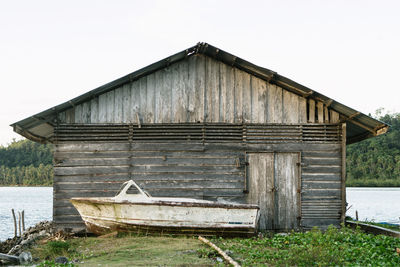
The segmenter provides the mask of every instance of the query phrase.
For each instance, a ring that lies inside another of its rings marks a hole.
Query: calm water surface
[[[14,226],[11,209],[15,209],[17,221],[18,223],[18,211],[25,210],[25,227],[27,228],[34,225],[38,222],[45,220],[51,220],[52,216],[53,194],[52,187],[0,187],[0,241],[3,241],[8,238],[14,236]]]
[[[52,220],[52,204],[53,196],[52,187],[0,187],[0,242],[14,235],[14,230],[13,221],[11,211],[12,207],[16,211],[20,211],[25,210],[25,216],[26,228],[44,220]],[[347,201],[351,207],[346,214],[354,218],[356,209],[359,215],[359,219],[378,222],[384,222],[400,224],[400,188],[347,188]]]
[[[379,222],[384,222],[396,224],[400,224],[400,188],[371,188],[351,187],[346,190],[347,194],[348,210],[346,215],[355,218],[355,211],[358,210],[359,220]]]

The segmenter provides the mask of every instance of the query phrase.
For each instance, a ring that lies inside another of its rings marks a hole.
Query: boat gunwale
[[[255,209],[259,210],[259,206],[252,204],[246,204],[234,203],[230,204],[226,203],[210,202],[204,203],[206,202],[182,202],[170,200],[171,201],[165,200],[153,200],[148,202],[142,201],[134,201],[124,200],[120,201],[109,198],[71,198],[70,200],[71,202],[75,201],[77,202],[84,203],[83,202],[91,204],[114,204],[137,205],[143,205],[166,206],[189,207],[217,208],[236,209]]]

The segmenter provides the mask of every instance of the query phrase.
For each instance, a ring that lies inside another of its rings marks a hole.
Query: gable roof
[[[364,139],[382,134],[388,130],[389,126],[384,123],[353,109],[311,89],[287,78],[271,70],[258,66],[213,46],[206,43],[199,43],[194,46],[152,64],[99,87],[59,105],[58,105],[10,125],[13,127],[14,131],[29,139],[39,142],[47,142],[53,134],[54,121],[57,114],[77,105],[109,91],[166,67],[174,63],[196,54],[202,54],[220,61],[249,73],[269,82],[277,85],[291,92],[307,98],[311,98],[324,103],[332,109],[340,114],[340,120],[347,123],[347,143],[352,143],[360,141]]]

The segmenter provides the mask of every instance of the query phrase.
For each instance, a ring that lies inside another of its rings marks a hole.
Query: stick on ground
[[[240,265],[230,257],[223,251],[217,246],[207,239],[201,236],[200,236],[197,238],[214,249],[230,264],[231,264],[235,267],[240,267]]]

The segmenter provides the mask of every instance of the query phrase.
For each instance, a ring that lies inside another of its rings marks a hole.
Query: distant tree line
[[[52,163],[53,159],[52,150],[52,145],[48,144],[45,145],[36,143],[29,140],[25,140],[15,141],[15,140],[7,146],[0,146],[0,185],[52,185],[53,177],[53,170]]]
[[[378,110],[375,117],[380,120],[387,123],[391,126],[389,130],[386,134],[372,138],[347,146],[347,186],[400,186],[400,113],[381,115],[382,110]]]

